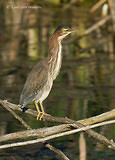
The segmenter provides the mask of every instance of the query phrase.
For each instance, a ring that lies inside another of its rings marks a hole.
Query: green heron
[[[59,73],[62,61],[62,56],[61,52],[62,48],[61,41],[69,34],[78,30],[75,30],[63,25],[60,25],[53,34],[50,39],[49,46],[49,53],[47,57],[36,64],[30,73],[28,78],[27,79],[20,97],[20,99],[19,103],[23,112],[27,109],[26,106],[28,104],[32,101],[34,101],[38,113],[37,117],[37,121],[39,119],[41,120],[46,113],[45,112],[42,103],[47,97],[49,94],[53,84],[53,82],[56,78]],[[41,108],[40,110],[38,106],[38,105],[38,101]]]

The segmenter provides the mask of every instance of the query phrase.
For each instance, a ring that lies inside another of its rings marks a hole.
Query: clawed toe
[[[48,116],[50,115],[44,112],[39,112],[37,116],[37,120],[40,120],[41,121],[44,116],[44,115]]]
[[[38,113],[37,117],[38,118],[36,119],[41,121],[44,115],[48,116],[47,112],[46,114],[45,112],[42,104],[39,100],[39,103],[41,107],[41,112],[40,110],[36,101],[35,100],[35,105]]]

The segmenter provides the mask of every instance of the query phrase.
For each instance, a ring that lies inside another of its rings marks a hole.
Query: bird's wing
[[[27,79],[25,84],[20,98],[20,102],[19,103],[21,104],[22,108],[26,106],[28,103],[34,99],[36,95],[39,91],[44,86],[47,81],[48,75],[48,73],[40,61],[32,70],[30,73],[29,77]]]

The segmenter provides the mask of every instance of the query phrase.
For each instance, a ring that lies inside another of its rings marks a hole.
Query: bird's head
[[[64,25],[60,25],[56,30],[54,33],[55,34],[56,33],[58,37],[58,40],[62,40],[64,38],[69,34],[73,32],[79,31],[75,29],[72,29]]]

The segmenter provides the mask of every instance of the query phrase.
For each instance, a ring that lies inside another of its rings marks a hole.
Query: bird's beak
[[[79,32],[79,30],[75,29],[71,29],[70,27],[69,32]]]

